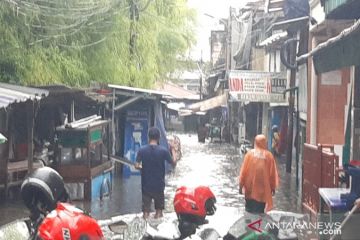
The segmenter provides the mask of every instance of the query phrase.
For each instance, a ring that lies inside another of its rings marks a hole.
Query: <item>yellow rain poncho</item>
[[[268,151],[266,145],[267,143],[265,135],[257,135],[255,139],[255,148],[247,153],[244,158],[244,161],[241,167],[239,177],[239,185],[244,189],[245,199],[252,199],[257,201],[266,203],[265,211],[271,210],[273,206],[272,197],[272,193],[278,186],[279,180],[276,162],[271,152]]]

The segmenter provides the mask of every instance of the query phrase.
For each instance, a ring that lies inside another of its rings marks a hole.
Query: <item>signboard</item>
[[[239,101],[260,102],[285,102],[285,98],[283,96],[283,92],[286,88],[287,82],[286,74],[282,73],[259,72],[253,71],[238,71],[234,70],[229,72],[229,85],[230,95],[234,98]]]
[[[323,73],[321,75],[321,85],[326,85],[341,86],[342,84],[342,72],[338,70],[335,71],[334,71]]]
[[[148,110],[128,110],[126,114],[125,132],[124,147],[124,157],[133,162],[135,162],[137,153],[142,146],[147,144],[148,118]],[[132,167],[124,166],[123,169],[123,174],[126,178],[131,175],[136,175],[140,173],[140,172]]]

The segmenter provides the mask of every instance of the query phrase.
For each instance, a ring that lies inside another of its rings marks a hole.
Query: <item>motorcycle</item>
[[[216,138],[216,141],[221,142],[221,128],[220,126],[211,124],[209,127],[209,133],[210,141],[213,142],[215,141]]]
[[[248,140],[244,139],[240,141],[240,153],[241,155],[245,155],[246,153],[252,149],[253,149],[253,144]]]
[[[25,205],[30,210],[30,217],[18,220],[1,227],[0,228],[0,239],[25,240],[66,240],[77,239],[81,240],[104,239],[103,234],[96,220],[92,218],[79,209],[67,202],[69,199],[62,177],[54,169],[47,167],[42,167],[29,174],[21,186],[21,195]]]

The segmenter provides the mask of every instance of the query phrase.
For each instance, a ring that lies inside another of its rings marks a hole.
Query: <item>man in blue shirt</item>
[[[156,213],[155,214],[155,218],[159,218],[162,217],[162,212],[164,208],[164,200],[165,178],[165,161],[174,165],[175,165],[175,161],[172,158],[169,151],[165,148],[159,145],[160,135],[160,130],[152,126],[148,132],[149,144],[143,147],[138,151],[136,159],[136,163],[135,167],[141,170],[142,199],[142,206],[143,216],[145,219],[149,217],[149,212],[150,214],[152,200],[154,199]]]

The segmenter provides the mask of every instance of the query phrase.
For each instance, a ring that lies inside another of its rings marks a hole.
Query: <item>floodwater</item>
[[[165,212],[173,212],[173,199],[177,188],[181,186],[187,186],[189,187],[202,185],[209,186],[217,198],[217,205],[220,206],[237,208],[241,213],[244,209],[244,197],[238,193],[238,184],[237,179],[240,165],[242,161],[237,148],[229,144],[209,143],[197,143],[197,135],[178,134],[181,140],[183,157],[172,172],[166,176],[166,190],[165,188],[166,203]],[[141,191],[140,176],[136,175],[125,179],[118,177],[114,177],[113,190],[112,195],[102,201],[98,200],[94,200],[91,202],[74,202],[74,204],[88,212],[97,219],[106,219],[114,216],[131,213],[141,213]],[[281,185],[275,196],[274,203],[277,210],[298,212],[300,208],[300,197],[295,185],[295,179],[291,176],[285,173],[284,165],[280,161],[279,166],[279,172],[281,176]],[[20,202],[10,202],[0,205],[0,225],[4,224],[21,217],[26,217],[28,213]]]
[[[239,194],[238,189],[238,175],[242,160],[238,149],[230,144],[210,143],[198,143],[196,134],[178,134],[181,141],[183,155],[176,167],[171,173],[166,176],[165,199],[165,212],[173,212],[173,199],[177,188],[183,186],[192,187],[202,185],[210,187],[216,197],[218,206],[238,208],[240,211],[244,211],[244,196]],[[114,179],[113,193],[111,198],[100,201],[94,201],[90,204],[77,203],[77,205],[89,211],[92,215],[98,219],[103,219],[122,214],[137,213],[141,213],[141,189],[140,176],[131,176],[130,178],[122,179],[118,177]],[[274,198],[275,209],[285,211],[300,212],[300,194],[297,189],[294,177],[285,173],[285,164],[280,161],[278,165],[281,180],[281,184]]]
[[[217,204],[224,206],[239,207],[243,207],[244,200],[238,193],[237,176],[240,163],[240,158],[235,147],[226,144],[212,143],[198,143],[196,135],[179,134],[181,140],[183,156],[171,173],[166,175],[165,199],[165,212],[173,212],[173,199],[177,188],[183,186],[192,187],[202,185],[209,186],[217,198]],[[86,204],[80,207],[87,209],[98,219],[103,219],[115,215],[141,212],[141,189],[140,176],[131,176],[130,178],[124,179],[116,178],[113,187],[113,193],[110,199],[107,199],[102,202],[98,201],[93,201],[90,206]]]

